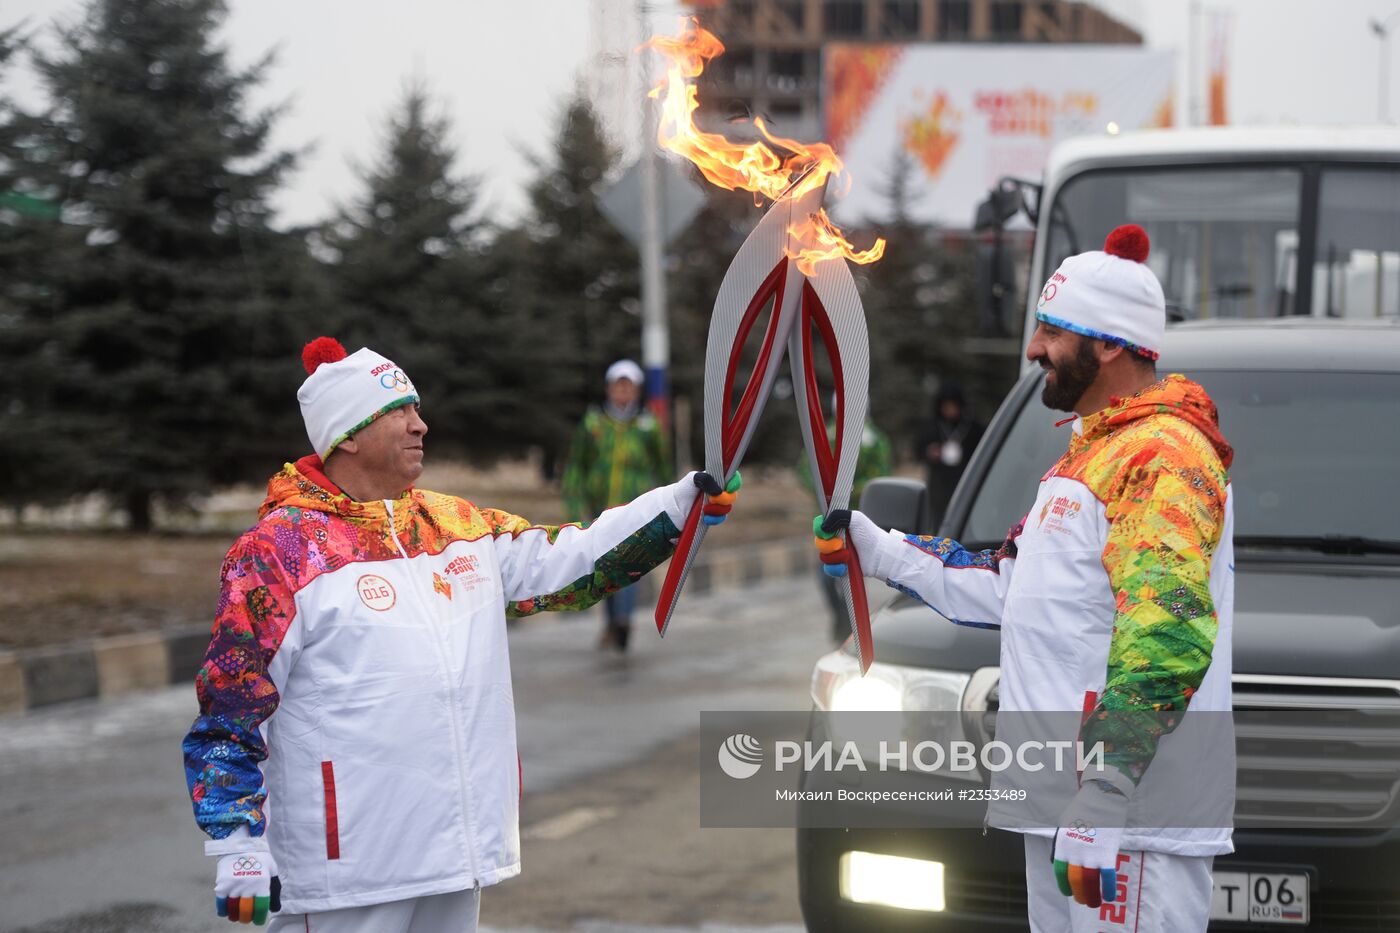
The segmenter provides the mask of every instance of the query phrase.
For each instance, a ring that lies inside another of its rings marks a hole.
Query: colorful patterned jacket
[[[1173,374],[1141,392],[1075,423],[1068,450],[1043,477],[1032,509],[999,549],[972,553],[951,539],[888,533],[866,566],[866,574],[882,578],[960,624],[1001,628],[1000,711],[1069,711],[1083,716],[1079,738],[1089,747],[1102,740],[1112,779],[1132,795],[1154,782],[1150,764],[1169,751],[1180,712],[1231,709],[1231,629],[1233,610],[1233,522],[1227,474],[1233,452],[1220,433],[1215,407],[1199,384]],[[1229,827],[1128,831],[1123,847],[1205,856],[1231,851]],[[1211,759],[1184,764],[1204,786],[1233,788],[1233,745]]]
[[[645,410],[630,420],[617,420],[598,408],[589,408],[581,421],[573,439],[561,483],[566,513],[589,520],[606,509],[630,500],[644,491],[665,482],[673,475],[665,436],[654,416]]]
[[[297,913],[366,905],[493,884],[519,873],[518,809],[520,786],[505,620],[544,610],[584,609],[667,559],[691,497],[678,485],[648,491],[626,506],[607,511],[589,526],[546,527],[451,496],[414,489],[394,500],[357,502],[337,490],[310,456],[272,477],[259,523],[237,541],[225,560],[212,641],[196,683],[201,712],[183,743],[187,778],[198,823],[215,841],[248,832],[250,849],[270,848],[282,872],[284,909]]]

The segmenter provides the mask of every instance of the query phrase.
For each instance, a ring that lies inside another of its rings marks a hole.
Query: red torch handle
[[[689,555],[695,546],[704,506],[704,492],[698,492],[688,514],[674,553],[671,558],[655,609],[655,620],[659,634],[664,634],[686,574]]]
[[[850,588],[854,618],[855,635],[859,651],[862,676],[866,673],[874,659],[874,649],[863,573],[855,547],[847,542],[848,557],[845,562],[847,567],[847,579]]]

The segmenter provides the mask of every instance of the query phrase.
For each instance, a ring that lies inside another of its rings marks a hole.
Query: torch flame
[[[762,139],[746,144],[733,142],[722,135],[700,131],[694,123],[694,113],[699,105],[695,83],[709,61],[723,53],[725,47],[715,35],[691,20],[691,28],[676,36],[655,36],[644,45],[667,58],[666,76],[649,95],[662,101],[658,144],[694,163],[709,182],[730,190],[747,190],[774,202],[787,197],[797,198],[826,184],[832,176],[843,173],[843,163],[830,146],[822,142],[807,144],[771,134],[761,116],[752,119]],[[880,237],[870,249],[858,252],[822,210],[789,229],[800,248],[794,256],[804,274],[812,274],[816,262],[841,256],[860,264],[875,262],[883,254],[885,241]],[[789,153],[779,157],[774,147]]]
[[[857,251],[827,215],[825,209],[821,208],[806,220],[789,228],[789,232],[797,241],[807,244],[795,258],[799,269],[805,275],[813,275],[818,262],[843,256],[856,264],[866,264],[875,262],[882,258],[886,246],[884,238],[878,238],[870,248],[864,251]]]

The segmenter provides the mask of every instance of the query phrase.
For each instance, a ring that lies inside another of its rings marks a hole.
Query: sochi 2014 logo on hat
[[[1047,282],[1042,292],[1038,301],[1037,307],[1042,308],[1056,297],[1060,285],[1066,282],[1067,278],[1061,273],[1056,271]]]
[[[405,394],[412,390],[412,386],[407,376],[391,362],[386,362],[370,370],[370,375],[377,378],[381,388],[393,390],[401,394]]]

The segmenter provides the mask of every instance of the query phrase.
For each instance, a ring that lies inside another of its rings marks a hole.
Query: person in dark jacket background
[[[944,382],[934,399],[931,414],[916,442],[915,457],[925,466],[930,526],[936,526],[942,519],[946,507],[967,463],[985,431],[985,427],[972,417],[961,386],[953,382]]]

